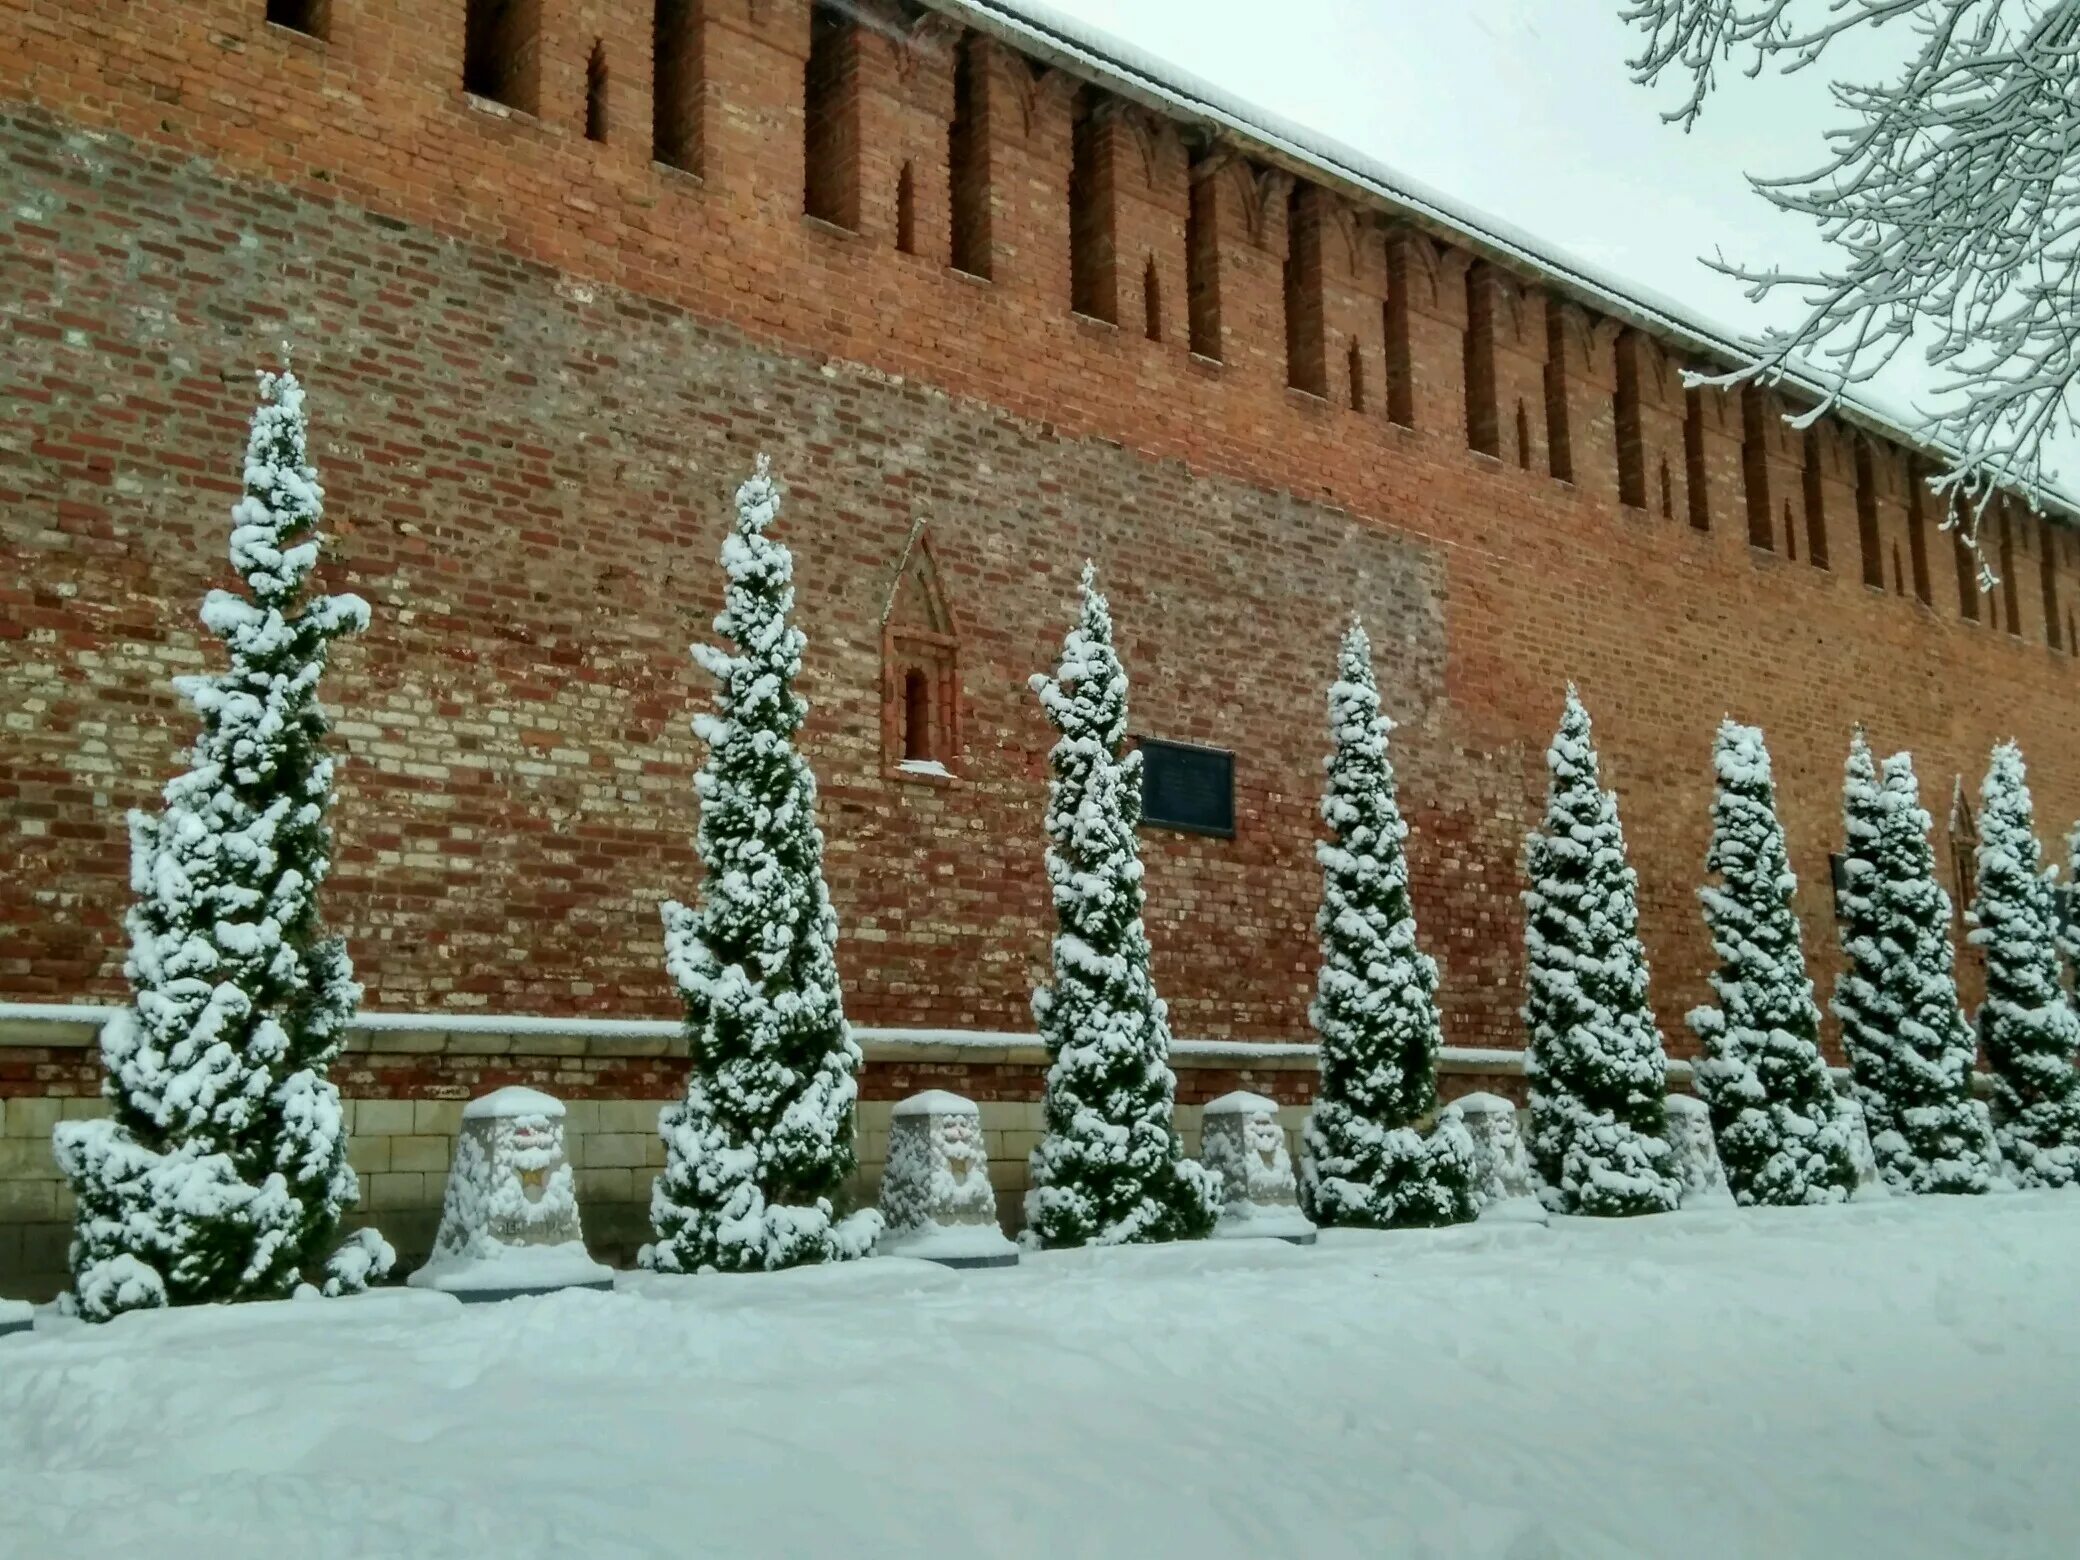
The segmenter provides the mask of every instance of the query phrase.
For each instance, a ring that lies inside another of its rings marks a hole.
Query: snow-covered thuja
[[[1978,1038],[1995,1081],[1991,1115],[1999,1151],[2012,1177],[2025,1187],[2065,1187],[2080,1174],[2080,1073],[2075,1070],[2076,1051],[2080,1051],[2080,1021],[2062,988],[2056,911],[2049,873],[2042,867],[2022,754],[2012,742],[1996,747],[1981,795],[1972,940],[1986,955],[1986,994],[1978,1013]]]
[[[2080,966],[2080,928],[2070,916],[2061,915],[2058,932],[2060,952],[2069,965]],[[2080,894],[2080,823],[2076,823],[2068,832],[2066,840],[2068,883],[2067,894]],[[2080,992],[2076,992],[2076,1000],[2080,1000]]]
[[[1720,727],[1714,749],[1717,788],[1706,868],[1720,879],[1698,891],[1719,963],[1710,978],[1718,1004],[1692,1010],[1687,1021],[1703,1047],[1695,1082],[1710,1115],[1721,1164],[1734,1199],[1745,1206],[1845,1202],[1856,1185],[1850,1125],[1843,1116],[1819,1044],[1820,1017],[1806,969],[1793,897],[1796,885],[1776,808],[1770,761],[1760,730],[1727,720]]]
[[[1526,1075],[1531,1122],[1529,1146],[1545,1203],[1555,1212],[1620,1217],[1675,1209],[1681,1193],[1665,1134],[1666,1056],[1648,1000],[1648,966],[1637,932],[1637,879],[1627,860],[1614,795],[1601,786],[1588,715],[1570,685],[1561,725],[1547,754],[1549,791],[1545,822],[1528,840],[1525,902],[1528,993],[1523,1014],[1527,1029]]]
[[[1940,884],[1909,754],[1888,757],[1881,777],[1858,730],[1846,765],[1844,803],[1847,842],[1837,916],[1845,960],[1831,1006],[1840,1022],[1855,1095],[1863,1109],[1873,1152],[1888,1186],[1906,1192],[1979,1192],[1993,1189],[2001,1181],[1972,1108],[1971,1077],[1975,1046],[1958,1002],[1948,896]]]
[[[244,462],[244,495],[233,508],[230,558],[245,591],[210,591],[200,617],[229,653],[226,670],[174,679],[202,723],[186,771],[165,787],[160,815],[130,814],[134,903],[126,918],[131,1004],[101,1032],[108,1119],[59,1125],[53,1150],[77,1197],[71,1262],[79,1313],[95,1321],[135,1308],[286,1296],[322,1257],[355,1193],[338,1094],[327,1073],[360,995],[342,942],[323,933],[316,899],[330,869],[333,766],[316,690],[334,638],[367,626],[368,606],[355,595],[304,595],[319,554],[322,493],[307,457],[304,392],[292,374],[262,375]]]
[[[794,742],[807,706],[795,688],[806,636],[789,622],[794,602],[791,553],[769,535],[779,497],[764,456],[736,495],[737,519],[721,550],[726,600],[714,626],[730,647],[694,646],[694,659],[717,683],[716,709],[693,722],[708,752],[696,779],[699,814],[696,844],[704,869],[698,905],[663,905],[667,969],[682,999],[691,1059],[687,1095],[660,1116],[666,1161],[651,1193],[654,1240],[639,1255],[644,1266],[666,1272],[765,1270],[862,1256],[871,1250],[881,1219],[871,1208],[841,1216],[836,1203],[855,1166],[852,1130],[861,1055],[844,1017],[835,954],[837,928],[823,873],[823,838],[815,820],[816,781]]]
[[[1044,1088],[1044,1137],[1032,1154],[1027,1238],[1045,1247],[1200,1238],[1210,1232],[1224,1200],[1219,1177],[1183,1157],[1173,1122],[1175,1079],[1167,1061],[1170,1041],[1166,1006],[1155,991],[1143,918],[1143,869],[1138,850],[1141,754],[1121,751],[1127,720],[1127,680],[1114,650],[1109,609],[1086,563],[1079,625],[1068,634],[1057,674],[1034,676],[1031,684],[1059,738],[1051,752],[1045,863],[1056,919],[1051,984],[1035,992],[1032,1006],[1051,1061]]]
[[[1319,1039],[1320,1081],[1303,1136],[1302,1201],[1310,1217],[1323,1225],[1378,1227],[1449,1224],[1473,1219],[1478,1209],[1470,1153],[1460,1153],[1463,1129],[1426,1138],[1416,1124],[1436,1110],[1435,1066],[1441,1039],[1435,963],[1418,946],[1404,850],[1407,828],[1399,812],[1386,739],[1392,726],[1381,710],[1368,637],[1355,621],[1341,640],[1338,678],[1329,690],[1330,754],[1321,813],[1333,836],[1315,847],[1325,883],[1316,925],[1322,958],[1310,1017]]]

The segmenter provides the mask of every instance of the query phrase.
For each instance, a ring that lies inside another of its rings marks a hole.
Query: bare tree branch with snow
[[[1773,382],[1800,368],[1826,387],[1821,403],[1795,420],[1802,426],[1828,411],[1842,394],[1871,381],[1902,353],[1919,353],[1938,379],[1923,434],[1950,452],[1950,463],[1932,485],[1958,502],[1956,521],[1973,544],[1988,501],[2002,487],[2029,492],[2045,480],[2045,443],[2076,428],[2072,396],[2080,370],[2080,0],[1622,0],[1622,16],[1646,38],[1631,66],[1640,83],[1687,77],[1686,98],[1665,117],[1688,128],[1697,121],[1724,65],[1793,72],[1814,66],[1847,36],[1895,26],[1904,46],[1895,80],[1830,82],[1830,93],[1845,123],[1829,133],[1826,161],[1805,173],[1750,181],[1777,208],[1813,219],[1837,262],[1811,271],[1713,260],[1714,267],[1747,283],[1751,299],[1790,290],[1806,312],[1796,325],[1764,331],[1751,364],[1707,383]]]

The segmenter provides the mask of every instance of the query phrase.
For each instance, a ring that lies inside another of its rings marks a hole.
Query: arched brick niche
[[[962,772],[961,697],[958,626],[944,594],[942,579],[927,536],[920,533],[906,551],[883,624],[882,726],[884,767],[890,775],[905,780],[930,782],[956,780]]]

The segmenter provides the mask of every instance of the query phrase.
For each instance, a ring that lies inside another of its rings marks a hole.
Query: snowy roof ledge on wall
[[[1210,138],[1315,182],[1384,206],[1395,216],[1512,270],[1533,273],[1550,287],[1623,322],[1730,369],[1751,359],[1734,332],[1698,319],[1695,312],[1638,283],[1616,278],[1533,237],[1505,221],[1463,203],[1330,138],[1267,111],[1036,0],[919,0],[920,4],[1169,118],[1193,124]],[[1912,428],[1901,412],[1843,392],[1836,398],[1836,414],[1894,444],[1951,463],[1959,451]],[[2080,499],[2040,485],[2020,493],[2068,524],[2080,523]],[[1786,369],[1785,380],[1817,401],[1828,394],[1828,383],[1812,370]]]

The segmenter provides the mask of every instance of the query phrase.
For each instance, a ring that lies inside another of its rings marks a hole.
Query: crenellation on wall
[[[1857,553],[1857,497],[1854,435],[1842,423],[1824,418],[1805,431],[1802,464],[1804,527],[1801,555],[1807,563],[1856,579],[1860,577],[1860,562]]]
[[[1621,504],[1642,509],[1654,522],[1690,525],[1689,473],[1685,442],[1688,407],[1679,367],[1657,341],[1634,328],[1620,329],[1613,346],[1616,377],[1614,424]]]
[[[1392,316],[1406,326],[1406,389],[1410,404],[1409,426],[1420,434],[1463,447],[1467,427],[1465,389],[1466,270],[1473,264],[1471,255],[1410,228],[1389,226],[1385,240]]]
[[[1556,370],[1548,392],[1564,415],[1566,431],[1565,478],[1580,499],[1601,512],[1619,507],[1615,413],[1617,382],[1616,349],[1620,325],[1573,302],[1547,295],[1549,335],[1546,361]]]
[[[1756,550],[1795,560],[1806,557],[1803,533],[1803,492],[1805,465],[1803,436],[1788,425],[1788,410],[1779,394],[1752,382],[1741,389],[1743,453],[1743,478],[1749,546]]]

